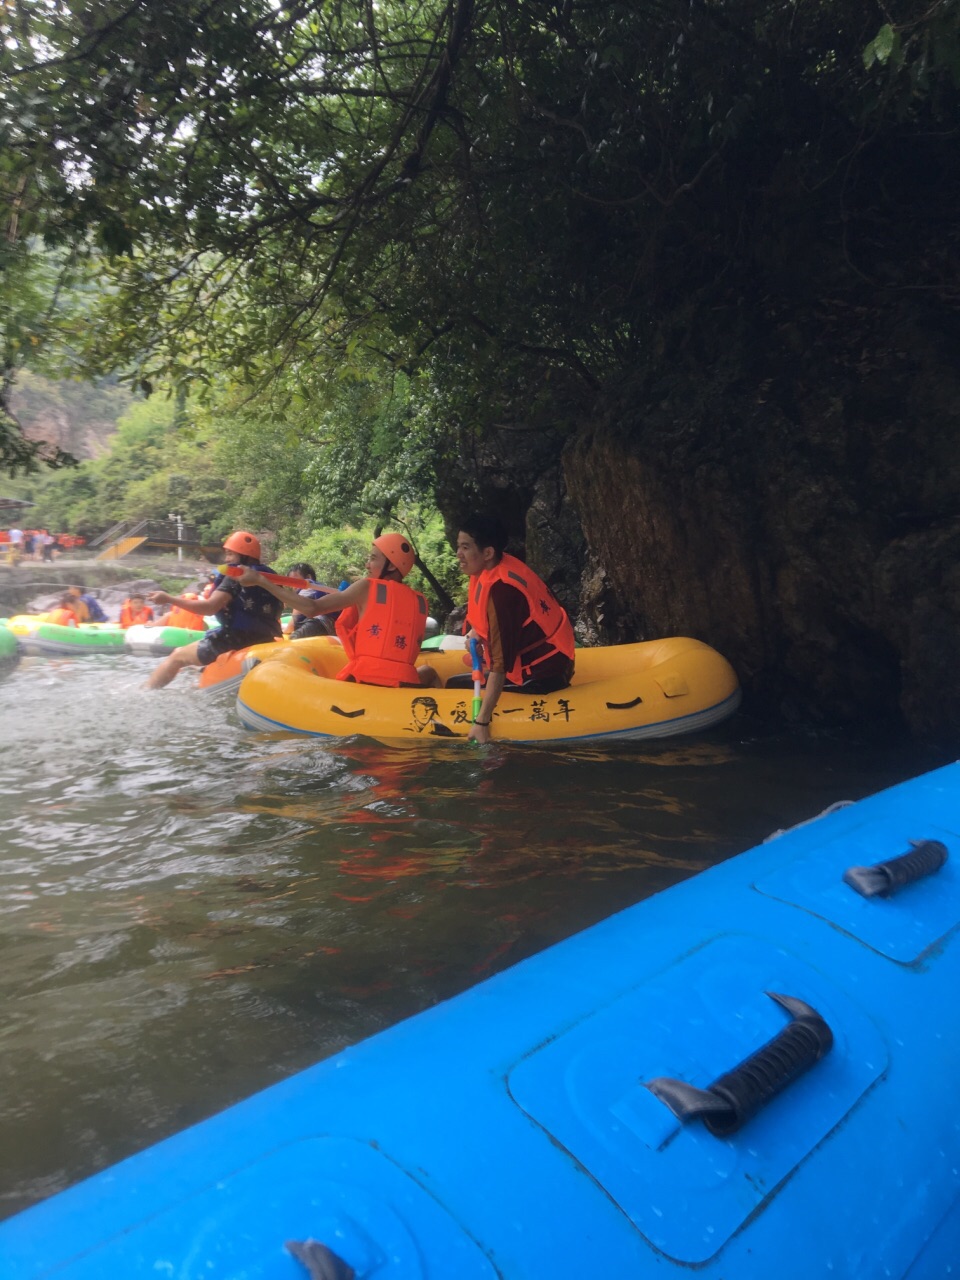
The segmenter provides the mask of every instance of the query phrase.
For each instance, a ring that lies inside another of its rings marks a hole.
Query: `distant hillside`
[[[27,439],[53,444],[80,460],[97,457],[107,449],[109,439],[116,429],[116,423],[129,406],[133,397],[127,388],[106,382],[51,381],[28,371],[20,371],[9,404]]]

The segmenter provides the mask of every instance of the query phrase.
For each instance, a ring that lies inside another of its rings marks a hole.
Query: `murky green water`
[[[740,718],[700,738],[589,749],[474,748],[459,743],[393,750],[355,738],[332,748],[316,742],[248,734],[220,694],[198,694],[187,677],[158,695],[139,689],[154,660],[92,656],[63,660],[27,659],[0,680],[0,1212],[2,1217],[604,917],[843,799],[859,797],[941,762],[897,746],[758,735]]]

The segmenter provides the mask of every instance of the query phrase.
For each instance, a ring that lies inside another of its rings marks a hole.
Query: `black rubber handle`
[[[341,1258],[320,1242],[308,1238],[306,1242],[290,1241],[286,1243],[287,1250],[306,1268],[311,1280],[355,1280],[355,1270]]]
[[[948,848],[939,840],[911,841],[911,849],[901,856],[869,867],[853,866],[844,871],[843,881],[863,896],[869,898],[877,896],[889,897],[907,885],[939,871],[948,859]]]
[[[811,1006],[796,998],[768,992],[791,1016],[792,1021],[772,1039],[732,1070],[718,1078],[708,1089],[702,1090],[675,1079],[659,1077],[646,1086],[683,1121],[699,1117],[712,1134],[722,1137],[736,1132],[761,1108],[825,1055],[833,1046],[833,1035],[827,1023]]]

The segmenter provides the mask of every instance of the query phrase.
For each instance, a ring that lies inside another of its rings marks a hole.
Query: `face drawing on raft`
[[[411,703],[411,713],[413,717],[414,726],[411,732],[422,733],[429,728],[430,732],[438,736],[456,736],[451,729],[441,722],[439,716],[439,708],[435,698],[428,696],[420,696],[413,699]]]
[[[421,696],[413,699],[411,705],[411,712],[413,716],[415,726],[419,732],[423,731],[431,721],[439,717],[439,709],[436,701],[433,697]]]

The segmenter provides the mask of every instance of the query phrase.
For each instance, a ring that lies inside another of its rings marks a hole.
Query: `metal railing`
[[[96,547],[117,541],[123,537],[129,536],[135,527],[147,523],[144,521],[122,520],[113,525],[104,532],[89,542],[89,547]]]
[[[158,520],[142,519],[120,521],[90,542],[89,547],[106,546],[131,536],[142,536],[148,540],[175,544],[200,545],[197,526],[172,520]]]

